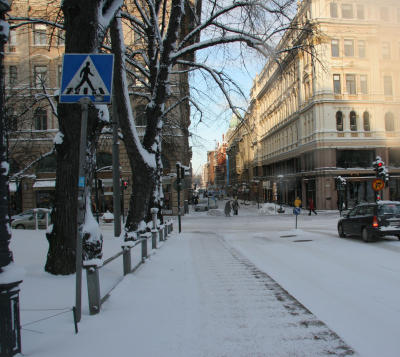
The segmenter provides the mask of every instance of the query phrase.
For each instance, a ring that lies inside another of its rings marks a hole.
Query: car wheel
[[[18,226],[17,224],[15,228],[18,229],[25,229],[25,226],[22,224],[18,224]]]
[[[373,241],[373,236],[372,238],[371,232],[370,234],[365,226],[362,230],[362,234],[361,235],[364,242],[369,242]]]
[[[344,238],[346,237],[346,235],[343,229],[343,228],[342,224],[339,224],[338,229],[338,231],[339,237]]]

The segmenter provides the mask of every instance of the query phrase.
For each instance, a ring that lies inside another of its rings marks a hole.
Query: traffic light
[[[377,156],[375,161],[373,162],[373,166],[375,173],[376,177],[381,179],[386,183],[388,183],[389,179],[389,175],[384,163],[381,158],[380,156]]]
[[[128,180],[122,180],[122,186],[123,190],[126,190],[128,187]]]

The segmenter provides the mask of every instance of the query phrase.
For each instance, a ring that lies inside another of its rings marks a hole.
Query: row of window
[[[32,84],[34,88],[48,87],[49,83],[48,72],[48,65],[33,65],[33,71]],[[15,65],[10,65],[8,68],[8,83],[10,87],[18,86],[19,77],[18,76],[18,67]],[[61,83],[62,71],[62,65],[57,65],[57,87],[60,87]]]
[[[346,74],[345,77],[346,90],[347,94],[354,95],[358,93],[363,94],[368,94],[369,91],[368,86],[368,76],[364,74],[357,75],[353,74]],[[393,85],[392,76],[386,74],[383,78],[383,87],[385,96],[393,96]],[[333,74],[333,86],[334,94],[342,94],[342,83],[340,74]]]
[[[355,51],[356,47],[355,44],[355,40],[351,39],[343,39],[343,48],[341,48],[339,39],[331,39],[331,56],[336,58],[341,56],[341,51],[344,57],[356,57]],[[381,43],[381,58],[387,60],[391,59],[392,55],[391,47],[391,43],[385,41]],[[359,58],[367,58],[366,45],[366,40],[357,40],[357,53]],[[399,46],[398,55],[400,59],[400,42]]]
[[[365,8],[364,4],[341,3],[340,5],[336,2],[330,2],[330,16],[333,18],[339,18],[339,11],[340,9],[341,18],[346,19],[356,19],[363,20],[366,18],[365,13]],[[386,22],[392,20],[391,8],[385,6],[381,6],[379,10],[379,19]],[[400,8],[397,8],[397,12],[394,14],[396,22],[400,23]]]
[[[395,130],[394,115],[390,112],[385,113],[385,130],[390,132]],[[342,111],[336,111],[336,129],[340,132],[344,130],[344,116]],[[349,123],[351,131],[358,131],[357,124],[357,115],[355,111],[351,111],[349,115]],[[362,116],[363,120],[363,130],[368,133],[371,129],[370,124],[370,115],[368,111],[365,111]]]
[[[40,46],[45,46],[49,44],[50,34],[45,24],[34,24],[33,27],[32,37],[33,45]],[[8,45],[8,51],[13,52],[15,47],[17,44],[17,30],[10,30],[9,34]],[[56,37],[56,44],[59,46],[63,46],[65,43],[65,39],[64,30],[58,29],[55,36],[53,31],[50,33]]]

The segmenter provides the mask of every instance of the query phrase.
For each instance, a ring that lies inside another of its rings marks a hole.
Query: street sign
[[[60,103],[79,103],[81,98],[88,98],[94,103],[111,103],[112,86],[113,66],[114,54],[64,54],[61,86],[60,93]]]
[[[383,180],[381,179],[374,179],[372,183],[372,187],[374,191],[378,191],[382,190],[385,186],[385,184]]]
[[[300,207],[295,207],[293,210],[293,214],[297,215],[296,216],[300,214]]]

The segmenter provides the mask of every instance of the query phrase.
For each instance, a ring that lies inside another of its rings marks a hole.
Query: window
[[[339,112],[336,112],[336,125],[337,131],[343,131],[343,113],[341,111],[337,111]]]
[[[390,112],[389,112],[385,114],[385,130],[388,131],[394,131],[394,117],[392,113]]]
[[[57,165],[56,156],[57,155],[53,154],[44,158],[39,161],[36,167],[36,173],[51,172],[56,172]]]
[[[351,111],[350,114],[350,130],[353,131],[357,131],[357,118],[356,113],[355,111]]]
[[[387,96],[392,96],[393,94],[392,81],[392,77],[390,76],[384,76],[384,95]]]
[[[5,126],[7,131],[17,131],[18,125],[17,116],[15,111],[13,107],[8,107],[6,108],[5,109]]]
[[[368,94],[368,79],[367,75],[360,75],[360,92],[363,94]]]
[[[144,105],[138,105],[135,109],[136,116],[135,121],[137,126],[145,126],[147,125],[147,121],[145,113],[146,106]]]
[[[347,74],[346,77],[346,89],[348,94],[356,94],[356,86],[355,75],[353,74]]]
[[[345,39],[344,42],[344,55],[348,57],[350,57],[354,56],[354,41],[349,39]]]
[[[59,29],[58,28],[57,37],[57,42],[58,46],[64,46],[65,44],[65,32],[63,30]]]
[[[10,30],[9,33],[8,43],[8,47],[7,48],[8,52],[16,52],[15,47],[17,44],[16,30]]]
[[[34,40],[34,45],[46,45],[47,43],[47,32],[46,25],[42,24],[35,24],[33,28],[34,34],[33,32]]]
[[[338,16],[338,10],[337,3],[335,3],[331,2],[330,5],[330,16],[333,18],[337,18]]]
[[[57,83],[59,88],[61,87],[62,73],[62,65],[58,65],[57,68],[58,72],[57,73]]]
[[[11,65],[13,66],[9,66],[9,85],[12,87],[16,85],[17,84],[18,74],[17,70],[17,66]]]
[[[363,114],[363,127],[364,131],[370,131],[370,116],[368,111],[365,111]]]
[[[336,154],[337,160],[336,166],[339,167],[346,168],[353,167],[357,167],[370,168],[372,163],[375,158],[375,150],[342,150],[338,149]]]
[[[352,4],[342,4],[341,7],[342,13],[342,17],[346,19],[354,18],[353,17],[353,8]]]
[[[358,54],[360,58],[365,58],[366,56],[366,50],[365,41],[363,40],[359,40],[358,43]]]
[[[380,16],[381,20],[386,21],[390,20],[389,19],[389,11],[387,7],[381,7],[380,10]]]
[[[335,39],[332,39],[331,42],[331,53],[332,57],[339,57],[339,40]]]
[[[39,88],[43,86],[46,86],[47,82],[47,66],[43,66],[39,65],[38,66],[34,66],[34,87]]]
[[[334,93],[337,94],[341,94],[341,83],[340,76],[339,74],[335,74],[333,75],[333,79]]]
[[[360,19],[365,19],[364,7],[365,6],[361,4],[357,4],[357,18]]]
[[[45,109],[39,108],[40,109],[36,109],[34,113],[34,118],[35,130],[47,130],[47,113]]]
[[[390,59],[391,57],[391,50],[390,43],[388,42],[383,42],[382,45],[382,58],[385,59]]]

